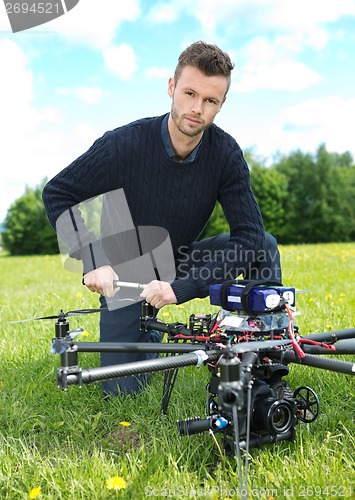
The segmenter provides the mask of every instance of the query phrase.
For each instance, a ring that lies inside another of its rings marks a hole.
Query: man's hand
[[[113,297],[115,293],[119,291],[119,288],[113,288],[113,280],[118,280],[118,276],[111,267],[107,265],[96,269],[85,274],[84,279],[84,283],[90,291],[95,292],[107,297]]]
[[[145,287],[143,291],[139,296],[144,299],[153,306],[158,309],[162,308],[164,305],[173,304],[177,304],[177,299],[173,290],[169,283],[156,280],[153,280]]]

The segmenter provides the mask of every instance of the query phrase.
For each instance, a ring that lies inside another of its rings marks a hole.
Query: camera
[[[265,363],[264,359],[254,352],[245,353],[241,358],[235,356],[229,351],[219,362],[217,366],[210,367],[211,378],[207,388],[207,417],[203,419],[199,418],[186,419],[177,423],[179,434],[187,436],[207,431],[224,433],[224,448],[227,455],[235,455],[236,444],[242,449],[256,447],[260,447],[265,444],[279,442],[283,440],[294,441],[295,437],[295,427],[298,421],[298,407],[297,402],[287,384],[282,377],[288,373],[288,367],[283,365]],[[238,432],[238,444],[235,440],[236,428]]]

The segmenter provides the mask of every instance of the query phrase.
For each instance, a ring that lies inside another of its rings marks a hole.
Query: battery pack
[[[285,301],[291,306],[295,306],[295,289],[291,287],[277,286],[256,286],[248,291],[248,310],[255,313],[269,312],[280,307]],[[245,286],[240,284],[231,284],[227,289],[227,303],[229,310],[241,310],[245,309],[242,298]],[[210,301],[211,305],[222,306],[221,293],[222,284],[210,285]]]

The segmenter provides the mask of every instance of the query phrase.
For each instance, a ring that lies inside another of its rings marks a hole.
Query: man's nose
[[[202,114],[203,108],[203,104],[202,100],[195,100],[192,107],[192,112],[195,114]]]

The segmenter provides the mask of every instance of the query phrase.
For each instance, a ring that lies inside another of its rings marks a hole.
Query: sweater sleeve
[[[47,183],[43,190],[42,196],[46,212],[50,223],[57,233],[61,254],[65,253],[65,247],[69,256],[83,261],[83,272],[85,273],[91,270],[109,263],[96,234],[88,230],[82,214],[81,207],[82,202],[93,198],[101,194],[116,189],[112,179],[117,179],[117,175],[112,171],[115,164],[114,151],[111,138],[111,133],[107,132],[104,136],[97,140],[86,153],[82,155]]]
[[[264,240],[264,228],[261,213],[251,188],[249,169],[241,150],[235,143],[224,169],[220,182],[218,199],[222,207],[230,228],[230,237],[226,248],[215,253],[209,262],[205,263],[201,266],[192,268],[187,275],[173,282],[172,287],[179,303],[198,297],[202,298],[208,295],[210,285],[232,279],[248,271],[257,259],[259,251],[263,248]]]

